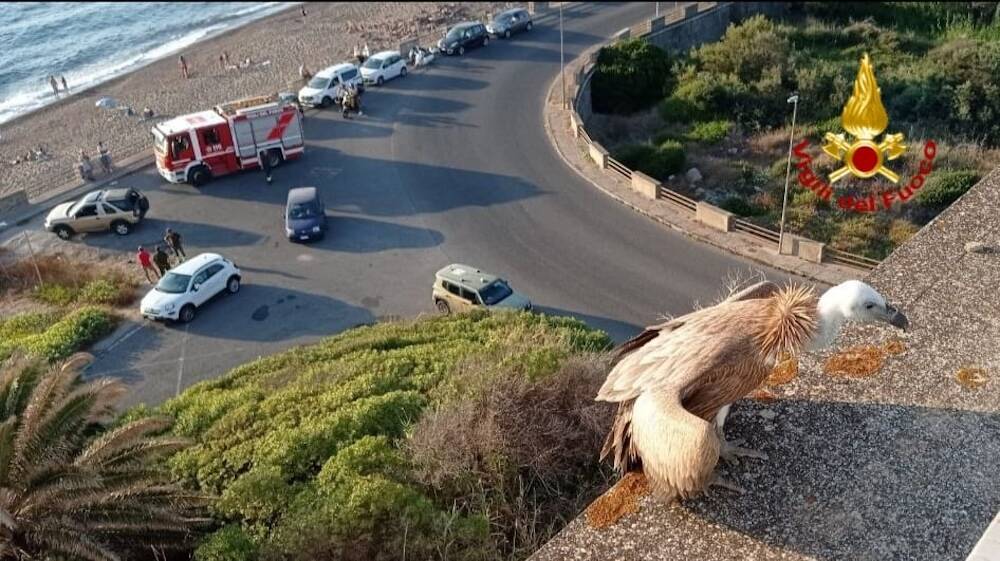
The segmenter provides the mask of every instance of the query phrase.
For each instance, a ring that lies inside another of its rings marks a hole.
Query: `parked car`
[[[363,80],[360,71],[356,65],[348,62],[344,62],[321,70],[304,87],[299,90],[298,97],[299,103],[304,106],[313,106],[326,107],[335,103],[339,104],[343,85],[353,85],[363,89]]]
[[[492,35],[498,37],[510,38],[512,34],[524,31],[530,31],[534,25],[528,11],[522,8],[515,8],[497,14],[487,26],[487,31]]]
[[[327,229],[327,218],[325,212],[325,207],[315,187],[292,188],[288,193],[285,211],[285,225],[286,235],[290,241],[304,241],[323,238]]]
[[[385,82],[397,77],[405,77],[407,73],[406,59],[400,55],[399,51],[382,51],[373,55],[364,62],[361,68],[361,73],[365,84],[374,84],[380,86]]]
[[[216,253],[203,253],[189,259],[170,270],[161,278],[154,288],[145,295],[140,304],[140,310],[143,317],[154,320],[168,320],[186,323],[194,319],[197,309],[206,304],[210,299],[223,292],[234,294],[239,291],[241,284],[241,272],[234,263]]]
[[[529,299],[510,288],[507,281],[494,275],[486,273],[474,267],[460,264],[451,264],[436,273],[432,291],[432,298],[436,308],[442,314],[465,311],[481,306],[493,310],[499,309],[532,310],[532,305]]]
[[[456,25],[449,29],[445,35],[438,43],[438,50],[449,55],[453,54],[464,55],[465,51],[471,48],[482,46],[487,46],[489,42],[489,36],[484,25],[479,22],[464,22]]]
[[[72,201],[61,204],[53,208],[46,217],[44,224],[46,230],[54,233],[62,239],[70,239],[75,233],[103,231],[109,230],[121,236],[127,235],[143,219],[149,208],[147,196],[132,188],[119,188],[90,192],[78,201]]]

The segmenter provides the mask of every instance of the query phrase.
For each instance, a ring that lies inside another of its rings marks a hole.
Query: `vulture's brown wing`
[[[600,401],[620,402],[633,399],[643,392],[670,386],[683,390],[699,377],[725,368],[731,370],[739,366],[740,361],[760,361],[753,324],[750,318],[760,316],[759,308],[770,304],[766,298],[738,301],[726,301],[712,307],[699,310],[675,320],[678,326],[661,330],[619,361],[610,372],[596,399]]]
[[[612,364],[618,364],[625,356],[648,343],[664,331],[671,331],[682,326],[688,316],[681,316],[656,325],[646,327],[641,333],[626,341],[616,348]],[[775,283],[768,281],[761,281],[727,297],[719,304],[746,300],[768,298],[779,292],[780,288]]]

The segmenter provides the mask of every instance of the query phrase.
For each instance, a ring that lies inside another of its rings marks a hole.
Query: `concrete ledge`
[[[528,9],[530,13],[535,14],[544,13],[548,11],[550,7],[548,2],[528,2]]]
[[[617,42],[629,39],[631,35],[630,36],[631,31],[630,28],[626,28],[616,33],[615,33],[612,39],[612,42]]]
[[[824,255],[825,244],[799,236],[791,234],[785,234],[782,238],[781,245],[779,250],[782,255],[795,256],[807,261],[814,263],[822,263]]]
[[[713,228],[724,232],[728,232],[732,231],[733,223],[736,215],[710,204],[703,202],[697,202],[696,209],[696,219],[706,225]]]
[[[589,153],[590,157],[599,168],[603,170],[607,168],[607,163],[609,152],[602,147],[598,142],[592,142],[589,146]]]
[[[633,170],[631,176],[631,188],[648,199],[657,199],[661,183],[641,172]]]

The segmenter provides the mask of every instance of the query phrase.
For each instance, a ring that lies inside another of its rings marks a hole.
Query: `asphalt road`
[[[164,184],[151,168],[121,181],[149,193],[151,215],[131,236],[89,235],[67,243],[39,230],[41,218],[29,225],[38,244],[69,251],[77,243],[132,253],[138,244],[153,245],[168,225],[184,235],[188,252],[217,251],[231,258],[245,271],[242,292],[214,300],[189,325],[138,324],[99,355],[88,374],[119,376],[133,387],[127,402],[158,403],[193,383],[218,376],[238,364],[381,318],[433,313],[430,292],[434,271],[451,262],[464,262],[504,276],[533,300],[539,312],[573,315],[621,340],[665,314],[679,315],[718,296],[725,275],[760,267],[661,227],[603,195],[563,163],[549,143],[542,125],[543,98],[560,65],[558,19],[545,18],[530,32],[457,57],[439,58],[431,67],[369,91],[364,100],[366,115],[345,122],[336,111],[307,112],[305,127],[308,143],[305,158],[277,169],[270,187],[258,171],[227,177],[201,188]],[[653,4],[575,4],[564,12],[565,60],[652,13]],[[331,232],[324,241],[309,245],[290,244],[283,235],[282,212],[288,188],[317,185],[329,208]],[[767,277],[781,281],[786,275],[765,269]]]

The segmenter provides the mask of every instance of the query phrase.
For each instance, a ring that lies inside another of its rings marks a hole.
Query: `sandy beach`
[[[367,43],[371,52],[396,48],[401,40],[418,34],[425,45],[436,39],[447,25],[466,19],[483,19],[485,15],[516,4],[500,2],[347,3],[306,3],[307,15],[304,19],[296,6],[198,43],[154,63],[83,92],[72,93],[59,102],[0,125],[0,196],[24,189],[32,200],[40,199],[75,178],[78,152],[83,147],[94,159],[98,140],[110,148],[114,162],[152,148],[148,130],[155,122],[168,117],[209,108],[220,103],[244,97],[296,90],[302,85],[297,70],[302,63],[313,73],[335,62],[353,59],[353,46]],[[106,95],[133,109],[136,115],[128,116],[123,111],[96,108],[95,102]],[[249,69],[223,69],[218,57],[226,51],[231,65],[251,58]],[[189,66],[189,79],[182,78],[177,54],[183,54]],[[41,145],[48,158],[31,159],[25,157]],[[146,106],[156,112],[153,120],[143,120],[140,115]]]

